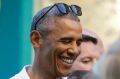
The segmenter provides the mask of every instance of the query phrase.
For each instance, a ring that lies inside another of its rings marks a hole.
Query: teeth
[[[74,60],[72,59],[62,59],[65,63],[72,64]]]
[[[68,64],[73,64],[73,63],[75,59],[74,57],[67,57],[63,55],[59,55],[58,57],[64,62]]]

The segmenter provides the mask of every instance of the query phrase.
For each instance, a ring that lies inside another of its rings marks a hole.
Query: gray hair
[[[77,15],[76,15],[71,11],[66,15],[61,14],[57,7],[55,5],[48,13],[48,10],[53,6],[49,6],[45,8],[44,8],[37,13],[33,18],[32,24],[31,27],[31,31],[36,30],[38,30],[41,34],[46,35],[47,35],[48,29],[52,23],[53,24],[54,24],[56,19],[55,20],[56,15],[58,17],[68,16],[68,18],[74,20],[79,21],[79,19]],[[42,16],[46,13],[46,14],[43,18]]]

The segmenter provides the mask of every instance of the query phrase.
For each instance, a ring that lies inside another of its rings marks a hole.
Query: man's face
[[[68,74],[71,67],[73,63],[76,58],[80,53],[81,50],[77,48],[79,48],[81,43],[82,33],[81,26],[79,22],[65,18],[64,17],[62,18],[56,18],[56,20],[55,24],[53,24],[51,28],[50,27],[51,31],[46,38],[40,49],[41,54],[40,52],[41,58],[40,60],[44,62],[42,63],[43,64],[39,63],[44,66],[45,69],[49,68],[47,72],[51,73],[52,70],[52,74],[62,75],[66,75]]]
[[[71,69],[71,71],[80,70],[90,71],[93,65],[93,63],[94,65],[97,59],[98,59],[101,54],[100,46],[93,44],[95,43],[89,42],[83,42],[81,45],[81,54],[78,56]]]

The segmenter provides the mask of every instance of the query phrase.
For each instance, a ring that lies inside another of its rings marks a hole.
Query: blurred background
[[[106,49],[115,41],[120,39],[120,0],[0,0],[0,79],[7,79],[20,71],[24,65],[26,65],[32,63],[34,53],[33,52],[32,46],[30,42],[29,36],[30,32],[30,27],[32,19],[32,18],[36,12],[37,12],[42,8],[49,5],[60,2],[70,4],[68,5],[75,4],[81,6],[83,14],[80,18],[83,28],[87,28],[92,30],[96,32],[102,39],[104,43],[105,49]]]

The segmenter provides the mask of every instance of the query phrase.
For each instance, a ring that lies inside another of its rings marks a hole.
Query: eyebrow
[[[88,35],[82,34],[82,42],[86,42],[90,41],[95,44],[97,44],[98,41],[97,38],[93,37]]]

